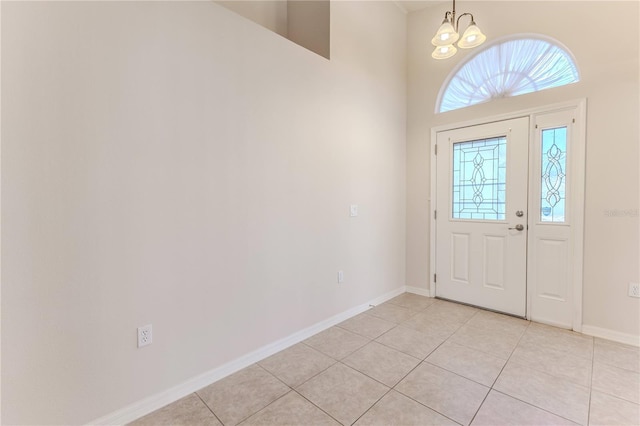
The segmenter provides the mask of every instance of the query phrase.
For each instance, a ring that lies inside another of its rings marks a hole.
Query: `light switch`
[[[354,204],[350,205],[350,215],[351,217],[355,217],[358,216],[358,205]]]

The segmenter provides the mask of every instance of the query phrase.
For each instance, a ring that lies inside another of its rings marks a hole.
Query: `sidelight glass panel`
[[[506,137],[491,138],[457,143],[453,143],[453,159],[452,168],[453,172],[452,187],[452,218],[457,219],[488,220],[505,220],[506,162]]]
[[[560,223],[565,222],[566,176],[567,126],[558,128],[546,129],[542,130],[541,163],[541,203],[540,220],[544,222]]]

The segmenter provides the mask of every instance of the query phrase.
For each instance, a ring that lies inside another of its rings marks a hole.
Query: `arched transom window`
[[[537,35],[520,35],[489,46],[460,64],[450,75],[441,90],[436,107],[436,112],[444,112],[469,106],[499,98],[515,96],[569,84],[579,81],[578,69],[571,53],[558,42],[548,37]]]

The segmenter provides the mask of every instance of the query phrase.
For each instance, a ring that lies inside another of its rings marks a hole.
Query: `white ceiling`
[[[408,13],[419,10],[442,3],[445,3],[445,1],[439,0],[397,0],[397,3],[401,5]]]

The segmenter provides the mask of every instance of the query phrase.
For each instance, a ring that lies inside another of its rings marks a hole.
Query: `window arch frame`
[[[517,40],[539,40],[548,43],[562,51],[571,62],[576,72],[577,77],[575,81],[558,86],[548,87],[525,93],[513,96],[505,96],[508,97],[513,97],[545,90],[560,87],[579,82],[581,74],[576,58],[572,51],[564,44],[555,38],[543,34],[535,33],[518,33],[500,37],[485,45],[479,50],[465,58],[454,67],[449,73],[445,79],[439,90],[434,111],[435,114],[440,114],[461,109],[472,106],[490,102],[493,98],[486,99],[486,100],[452,109],[445,111],[440,111],[444,96],[452,81],[461,69],[466,65],[474,60],[477,56],[498,45]]]

